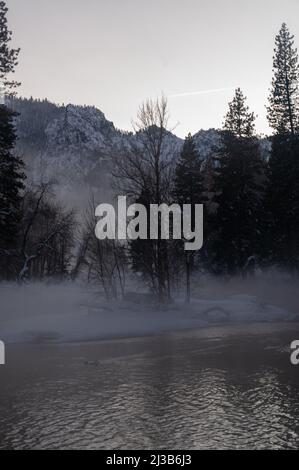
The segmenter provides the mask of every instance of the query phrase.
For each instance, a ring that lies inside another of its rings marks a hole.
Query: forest
[[[267,104],[267,117],[274,134],[265,138],[258,136],[255,127],[256,113],[248,107],[245,93],[240,88],[236,89],[223,121],[223,128],[219,130],[220,144],[214,147],[207,157],[200,154],[193,135],[189,134],[180,148],[172,142],[169,120],[170,116],[167,98],[146,99],[137,112],[133,133],[119,133],[127,137],[106,151],[112,199],[120,195],[126,196],[131,203],[148,207],[152,204],[204,205],[204,243],[202,249],[196,252],[184,251],[184,240],[146,239],[131,240],[125,243],[120,240],[99,240],[95,235],[97,204],[110,201],[101,200],[91,191],[84,208],[72,207],[56,194],[56,183],[41,174],[33,180],[28,169],[28,161],[22,157],[18,147],[19,132],[17,102],[21,108],[22,100],[15,98],[19,83],[11,79],[17,68],[20,49],[11,48],[12,34],[7,25],[7,8],[4,1],[0,1],[0,85],[4,99],[0,107],[0,280],[25,283],[30,280],[81,281],[100,286],[108,300],[125,297],[128,279],[134,279],[145,287],[162,304],[171,303],[177,292],[182,291],[189,303],[192,295],[192,280],[203,271],[222,278],[237,276],[246,277],[255,275],[256,271],[274,267],[297,276],[299,268],[299,81],[298,55],[294,37],[284,23],[275,39],[273,62],[273,77]],[[57,115],[57,107],[45,101],[49,114]],[[263,151],[265,139],[269,145],[269,152]],[[35,100],[31,100],[30,106],[39,109]],[[32,109],[32,118],[42,123]],[[66,106],[64,127],[68,127]],[[40,135],[38,145],[44,145]],[[105,131],[109,135],[109,125]]]

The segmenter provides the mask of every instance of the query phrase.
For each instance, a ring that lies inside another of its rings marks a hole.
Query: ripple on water
[[[260,367],[245,371],[227,367],[204,367],[199,364],[196,354],[181,354],[179,358],[172,354],[160,355],[156,351],[152,354],[137,355],[124,358],[99,361],[99,366],[90,368],[84,366],[83,362],[74,360],[71,365],[60,368],[61,375],[44,376],[40,381],[35,377],[1,393],[0,415],[1,421],[0,448],[63,449],[75,448],[80,449],[203,449],[298,448],[299,396],[298,383],[290,380],[280,369]]]

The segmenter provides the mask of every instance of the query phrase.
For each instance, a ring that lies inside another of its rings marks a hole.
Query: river
[[[0,367],[0,449],[187,449],[299,449],[299,366],[291,366],[289,347],[292,340],[299,339],[299,324],[285,324],[260,324],[228,326],[216,326],[200,330],[169,333],[150,337],[130,338],[88,343],[43,343],[6,345],[6,365]]]

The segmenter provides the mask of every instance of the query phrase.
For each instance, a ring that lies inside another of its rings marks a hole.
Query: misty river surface
[[[292,340],[299,339],[299,324],[268,324],[216,327],[199,330],[163,334],[151,337],[122,339],[89,343],[8,345],[6,352],[7,365],[0,368],[0,449],[166,449],[272,449],[299,448],[299,366],[291,366],[289,346]]]

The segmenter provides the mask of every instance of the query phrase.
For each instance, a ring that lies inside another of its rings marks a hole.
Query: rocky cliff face
[[[37,182],[41,180],[47,181],[51,180],[55,182],[57,191],[65,197],[77,194],[87,198],[90,192],[95,190],[99,193],[108,193],[111,188],[111,179],[110,174],[113,157],[116,157],[121,148],[128,147],[136,143],[136,137],[133,133],[121,131],[115,128],[114,124],[106,119],[105,115],[97,108],[89,106],[76,106],[71,104],[66,106],[58,106],[47,101],[16,99],[11,104],[19,114],[17,121],[18,134],[19,138],[17,150],[24,158],[30,178]],[[220,132],[214,129],[198,131],[194,136],[199,154],[204,162],[221,144]],[[166,139],[165,151],[179,153],[184,140],[169,132]],[[268,146],[264,142],[261,147],[267,152]]]

